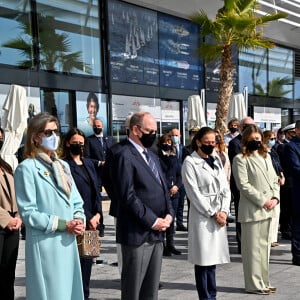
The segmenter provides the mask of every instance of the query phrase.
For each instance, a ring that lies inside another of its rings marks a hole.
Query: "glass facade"
[[[84,1],[60,0],[53,1],[45,0],[37,0],[37,14],[39,49],[39,56],[40,68],[46,70],[50,71],[67,72],[97,76],[101,76],[101,66],[100,59],[101,55],[100,48],[99,9],[97,0],[82,0]]]
[[[22,68],[30,68],[34,67],[34,57],[32,39],[32,31],[30,11],[29,1],[10,0],[0,1],[0,26],[1,30],[0,41],[0,64],[16,66]]]
[[[0,2],[0,63],[2,70],[0,77],[0,85],[16,84],[39,89],[40,109],[58,115],[64,131],[86,120],[89,113],[86,102],[90,93],[94,93],[99,100],[99,109],[98,116],[104,121],[107,132],[113,132],[114,121],[121,124],[126,116],[133,109],[127,107],[140,105],[138,109],[145,109],[142,99],[146,99],[157,109],[159,100],[169,103],[178,101],[179,106],[175,112],[180,114],[180,128],[184,123],[183,102],[192,94],[197,94],[205,84],[207,98],[216,103],[219,84],[219,61],[206,65],[206,74],[201,62],[195,54],[199,42],[198,38],[199,28],[188,20],[117,0],[5,0]],[[242,91],[244,86],[248,86],[250,112],[254,112],[253,107],[275,107],[281,109],[282,123],[294,121],[297,115],[293,112],[300,108],[300,77],[294,77],[295,51],[281,46],[270,49],[243,50],[233,58],[238,68],[234,75],[234,91]],[[159,114],[159,124],[171,122],[163,114]],[[127,102],[120,116],[121,100]],[[118,96],[125,96],[121,99],[113,100]],[[208,105],[207,116],[211,111]],[[117,106],[118,115],[114,115]],[[140,101],[133,101],[136,97]]]
[[[249,94],[260,95],[266,95],[267,93],[267,49],[257,48],[256,50],[252,49],[247,50],[239,52],[239,90],[242,90],[244,86],[248,86],[248,90]]]
[[[265,49],[261,48],[244,50],[239,52],[239,85],[240,91],[244,86],[248,86],[249,94],[261,96],[275,97],[293,99],[293,79],[294,51],[280,47],[276,47],[272,49]]]

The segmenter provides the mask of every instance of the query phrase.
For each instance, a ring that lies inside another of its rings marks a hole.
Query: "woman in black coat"
[[[158,154],[163,173],[164,173],[167,184],[169,190],[170,196],[175,214],[175,216],[177,211],[179,198],[179,193],[178,191],[182,184],[181,175],[181,170],[180,165],[177,158],[173,143],[172,138],[170,134],[165,134],[161,136],[157,145],[158,147]],[[166,231],[166,243],[164,249],[164,256],[171,256],[172,254],[179,255],[182,253],[174,247],[174,236],[175,232],[174,225],[174,219],[170,226]]]
[[[63,146],[63,158],[70,165],[70,169],[78,190],[84,202],[83,208],[86,218],[86,229],[91,230],[95,230],[100,223],[100,219],[102,219],[102,209],[101,202],[100,185],[96,170],[97,166],[97,161],[83,157],[85,142],[85,138],[84,133],[80,130],[75,128],[68,131],[64,139]],[[85,299],[89,299],[89,286],[93,261],[92,258],[80,258],[82,275],[84,294]]]

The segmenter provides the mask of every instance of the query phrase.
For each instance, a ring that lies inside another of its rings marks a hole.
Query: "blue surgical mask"
[[[275,144],[276,141],[274,140],[269,140],[268,145],[268,146],[272,148]]]
[[[41,147],[42,146],[46,149],[50,151],[55,151],[58,147],[59,142],[60,138],[54,133],[49,137],[41,137],[42,139]]]
[[[172,140],[174,144],[179,144],[179,137],[177,136],[172,136]]]

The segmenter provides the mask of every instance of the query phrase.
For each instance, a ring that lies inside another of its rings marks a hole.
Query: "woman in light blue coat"
[[[58,119],[46,113],[40,113],[30,120],[25,149],[26,158],[18,167],[15,173],[15,186],[17,201],[21,217],[26,226],[26,245],[25,249],[26,267],[26,300],[84,300],[79,258],[76,241],[76,236],[84,231],[84,220],[83,201],[72,178],[68,165],[63,161],[58,159],[55,152],[59,143]]]

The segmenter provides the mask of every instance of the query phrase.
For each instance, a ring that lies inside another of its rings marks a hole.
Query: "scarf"
[[[57,185],[59,189],[63,191],[67,196],[69,198],[70,196],[72,183],[72,179],[71,175],[69,171],[62,163],[58,158],[56,153],[55,153],[50,157],[45,153],[41,151],[38,151],[37,156],[38,159],[45,165],[51,168]]]

